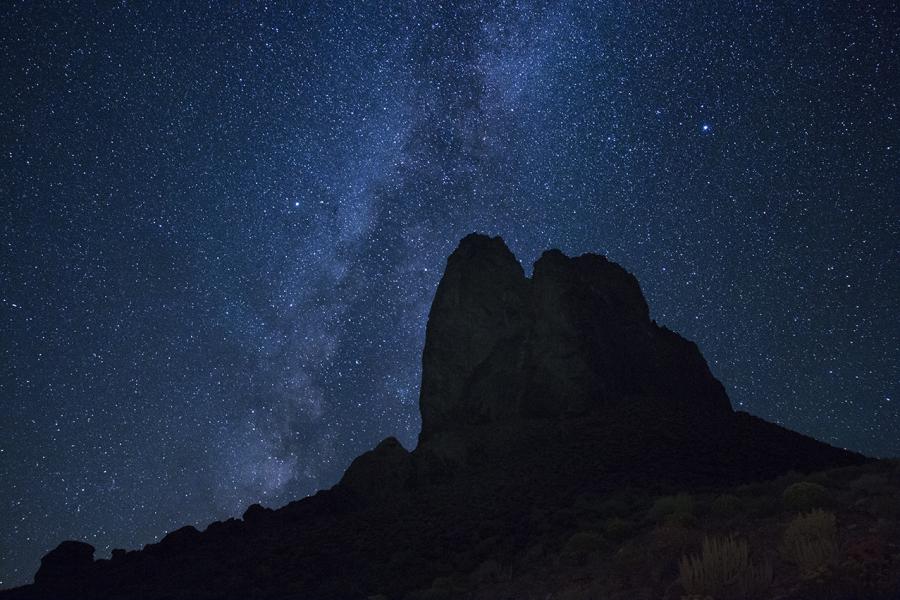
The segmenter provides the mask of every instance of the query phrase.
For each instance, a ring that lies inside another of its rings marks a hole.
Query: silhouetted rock
[[[571,259],[555,249],[542,254],[529,278],[501,239],[472,234],[451,254],[433,302],[426,333],[420,401],[422,428],[417,448],[410,453],[391,437],[354,460],[337,486],[274,511],[255,504],[239,519],[212,524],[203,533],[187,526],[138,552],[116,552],[111,561],[92,561],[93,547],[67,541],[45,557],[32,585],[0,594],[3,600],[41,598],[305,598],[347,600],[381,594],[393,600],[406,597],[467,597],[460,592],[499,584],[514,561],[532,570],[548,546],[578,559],[558,563],[584,565],[591,555],[609,549],[604,537],[594,531],[578,532],[583,523],[620,534],[641,527],[648,519],[632,515],[626,521],[602,499],[626,490],[637,490],[622,510],[647,510],[647,496],[684,490],[723,489],[739,483],[768,480],[790,471],[803,472],[862,462],[866,459],[732,409],[723,386],[712,375],[696,344],[653,322],[637,280],[617,264],[591,253]],[[694,515],[678,516],[689,524]]]
[[[466,429],[470,424],[508,414],[512,410],[515,390],[490,388],[491,384],[502,383],[503,374],[513,378],[522,335],[532,320],[529,311],[529,287],[521,266],[500,238],[493,238],[472,234],[463,239],[459,246],[448,259],[446,270],[437,290],[429,318],[423,357],[423,373],[420,402],[423,424],[419,442],[430,440],[435,434]],[[478,370],[486,366],[491,369],[492,378],[477,378]],[[509,397],[510,402],[503,403],[500,399]]]
[[[122,560],[126,557],[127,553],[126,549],[117,548],[112,550],[111,555],[111,560],[118,561]]]
[[[159,542],[158,547],[170,551],[177,551],[183,548],[189,547],[197,541],[201,534],[195,527],[188,525],[168,534]],[[260,505],[252,505],[257,507]]]
[[[53,585],[83,579],[94,566],[93,559],[95,548],[89,544],[78,541],[64,541],[41,559],[41,565],[34,578],[36,584]]]
[[[366,498],[379,498],[399,493],[410,485],[414,472],[412,457],[395,437],[389,437],[378,444],[374,449],[359,456],[349,466],[339,484]]]
[[[250,524],[259,523],[266,519],[268,515],[272,514],[272,509],[264,507],[257,502],[249,507],[244,513],[242,519],[245,523]]]
[[[420,400],[422,429],[414,456],[421,482],[436,481],[473,468],[489,478],[540,476],[564,487],[602,475],[604,481],[714,483],[770,477],[791,469],[810,470],[845,460],[848,454],[797,434],[734,413],[721,383],[714,378],[696,344],[653,322],[636,278],[618,265],[593,253],[571,259],[555,249],[542,254],[529,279],[501,239],[474,234],[467,236],[451,256],[435,296],[427,326]]]
[[[592,414],[618,420],[621,426],[648,407],[658,409],[660,418],[678,417],[706,425],[732,417],[732,410],[722,385],[713,377],[696,345],[652,322],[637,280],[620,266],[592,253],[570,259],[557,250],[546,251],[534,266],[534,276],[529,280],[501,239],[472,234],[464,239],[450,258],[433,302],[426,335],[420,403],[422,416],[421,446],[435,445],[439,454],[452,454],[444,440],[469,437],[473,425],[527,418],[565,418]]]

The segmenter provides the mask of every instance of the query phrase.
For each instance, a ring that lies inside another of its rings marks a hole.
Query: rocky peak
[[[534,265],[533,278],[528,278],[501,238],[473,234],[465,237],[450,258],[436,293],[427,327],[420,403],[422,418],[420,445],[449,434],[465,435],[474,425],[519,419],[554,418],[595,413],[626,420],[629,413],[652,406],[658,414],[706,421],[731,414],[731,407],[723,387],[711,374],[697,346],[653,322],[636,278],[616,263],[593,253],[571,259],[558,250],[546,251]]]
[[[35,584],[54,585],[58,582],[77,580],[87,575],[94,565],[93,558],[95,548],[89,544],[78,541],[64,541],[42,558],[40,567],[34,577]]]
[[[572,258],[554,249],[543,254],[529,279],[501,239],[471,234],[450,257],[435,297],[427,327],[421,395],[422,429],[418,447],[410,453],[393,437],[353,460],[338,485],[276,510],[253,504],[240,520],[212,523],[203,533],[188,525],[135,552],[114,551],[111,560],[92,560],[94,548],[81,542],[65,542],[43,558],[34,585],[0,594],[9,600],[147,598],[279,598],[287,596],[329,599],[372,597],[386,590],[391,597],[425,597],[408,591],[425,588],[447,574],[447,565],[474,570],[473,540],[497,539],[496,548],[516,546],[523,557],[533,539],[560,540],[581,500],[597,499],[618,489],[679,490],[765,480],[784,473],[859,463],[864,459],[743,413],[733,413],[723,387],[711,374],[696,345],[652,321],[637,280],[620,266],[594,253]],[[570,515],[546,520],[541,514]]]
[[[421,439],[426,439],[434,429],[440,430],[480,417],[476,412],[489,406],[475,401],[472,376],[478,366],[490,362],[492,357],[525,331],[530,320],[529,283],[521,266],[501,238],[472,234],[463,239],[448,259],[446,269],[435,295],[428,323],[423,360],[423,376],[420,406],[424,426]]]
[[[411,455],[395,437],[388,437],[382,441],[372,450],[365,453],[354,459],[341,480],[340,484],[355,493],[368,498],[376,498],[395,493],[408,485],[412,477],[413,467]]]
[[[590,308],[600,313],[589,316],[594,320],[601,319],[605,312],[607,317],[632,321],[649,322],[649,310],[637,280],[634,276],[619,265],[600,255],[589,253],[573,258],[568,257],[557,249],[545,251],[539,260],[535,263],[533,280],[537,296],[549,292],[552,297],[543,299],[559,299],[558,295],[566,293],[591,297]]]

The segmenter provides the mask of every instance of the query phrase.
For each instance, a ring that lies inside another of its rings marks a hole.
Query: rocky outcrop
[[[89,544],[78,541],[64,541],[42,558],[40,567],[34,576],[35,583],[51,587],[84,579],[94,567],[93,555],[96,549]]]
[[[477,421],[501,417],[511,413],[519,390],[490,389],[492,385],[515,377],[523,338],[531,321],[528,283],[521,266],[500,238],[490,238],[474,234],[465,238],[449,258],[444,275],[438,287],[429,318],[423,355],[423,375],[420,396],[420,408],[423,426],[419,442],[426,441],[435,434],[465,428]],[[487,377],[477,376],[488,368]]]
[[[733,410],[723,386],[712,374],[697,345],[653,321],[636,278],[614,262],[593,253],[571,258],[556,250],[546,251],[535,264],[530,279],[501,238],[470,234],[451,255],[433,301],[426,332],[420,400],[422,430],[412,460],[419,485],[478,472],[481,478],[540,477],[563,488],[601,475],[608,484],[620,475],[627,483],[673,481],[700,483],[770,477],[786,471],[817,469],[841,460],[846,453]]]
[[[593,507],[579,512],[577,499],[602,498],[625,488],[653,493],[722,488],[732,484],[768,479],[789,471],[803,472],[862,462],[863,458],[732,409],[723,386],[714,378],[696,345],[653,321],[636,278],[618,265],[593,253],[571,258],[554,249],[542,254],[529,277],[501,239],[474,234],[466,237],[451,255],[433,302],[427,327],[420,398],[422,428],[417,448],[410,453],[391,437],[353,461],[337,486],[276,510],[253,504],[240,519],[214,523],[202,532],[187,526],[136,552],[115,552],[111,560],[93,561],[91,545],[66,541],[44,558],[32,586],[0,593],[2,599],[73,598],[308,598],[343,600],[386,594],[392,598],[409,598],[451,573],[479,573],[484,566],[528,555],[536,538],[560,547],[573,526],[592,515]]]
[[[530,279],[501,239],[472,234],[464,239],[450,258],[434,299],[427,327],[420,401],[422,428],[419,440],[422,450],[434,447],[440,455],[463,455],[474,425],[537,418],[558,419],[592,415],[616,420],[620,426],[653,408],[662,419],[676,418],[707,426],[734,415],[723,387],[712,375],[696,345],[653,322],[636,278],[617,264],[593,253],[571,259],[557,250],[546,251],[534,266],[534,275]]]

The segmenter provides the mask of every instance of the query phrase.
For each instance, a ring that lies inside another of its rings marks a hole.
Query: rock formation
[[[1,598],[212,598],[287,597],[350,599],[381,593],[398,598],[450,571],[474,571],[473,553],[516,555],[550,527],[534,515],[556,514],[580,497],[610,493],[623,486],[657,490],[679,490],[767,479],[791,470],[802,472],[863,461],[863,457],[838,449],[732,409],[723,386],[714,378],[696,345],[652,321],[637,280],[617,264],[593,253],[570,259],[555,249],[542,254],[530,279],[501,239],[472,234],[452,253],[436,293],[427,326],[420,399],[422,427],[417,448],[410,453],[391,437],[353,461],[336,487],[274,511],[254,504],[241,519],[211,524],[204,533],[186,527],[139,552],[116,552],[111,560],[92,561],[93,547],[67,541],[46,556],[32,586],[1,593]],[[478,542],[486,535],[493,547]]]
[[[52,585],[78,579],[92,567],[95,548],[88,544],[76,541],[65,541],[42,558],[41,565],[34,578],[36,584]]]
[[[520,420],[598,418],[617,421],[619,426],[630,424],[636,416],[652,412],[660,419],[678,418],[708,428],[734,416],[724,388],[711,374],[696,345],[653,323],[636,278],[619,266],[593,253],[570,259],[557,250],[546,251],[535,265],[531,280],[501,239],[472,234],[464,239],[450,257],[433,304],[426,335],[420,405],[423,419],[419,445],[450,457],[464,450],[465,441],[479,425]]]

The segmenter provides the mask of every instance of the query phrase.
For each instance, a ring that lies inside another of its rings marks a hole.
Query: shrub
[[[634,503],[629,501],[629,498],[621,494],[617,494],[606,498],[597,504],[596,511],[600,514],[606,516],[617,516],[621,517],[630,514],[635,510]]]
[[[744,499],[744,504],[748,513],[754,517],[759,518],[766,518],[775,516],[781,513],[784,509],[784,504],[782,500],[777,496],[762,496]]]
[[[829,485],[830,481],[829,473],[826,471],[820,471],[815,473],[809,474],[805,479],[806,481],[824,486]]]
[[[900,504],[895,496],[889,495],[874,495],[865,499],[862,505],[867,512],[880,519],[900,520]]]
[[[880,563],[888,560],[888,552],[886,542],[879,536],[874,535],[856,541],[847,548],[846,556],[848,561],[853,561],[861,563]]]
[[[663,524],[685,528],[690,528],[697,525],[697,519],[693,514],[679,511],[665,516],[663,520]]]
[[[783,498],[787,506],[792,509],[802,512],[822,507],[827,505],[829,499],[826,489],[820,484],[804,481],[793,484],[787,487],[783,494]]]
[[[798,566],[803,577],[812,578],[824,572],[828,567],[834,563],[837,557],[836,522],[834,514],[820,510],[815,510],[808,513],[799,515],[790,523],[785,532],[781,548],[782,555],[789,561]]]
[[[841,568],[859,598],[891,598],[890,594],[900,590],[900,575],[892,566],[892,559],[887,541],[878,534],[854,541],[847,549],[846,558],[841,564]]]
[[[743,512],[744,505],[740,498],[736,496],[728,494],[722,494],[713,500],[711,507],[712,513],[721,516],[729,517]]]
[[[589,556],[594,553],[601,551],[604,546],[604,542],[601,536],[594,532],[582,531],[574,534],[569,538],[562,550],[562,554],[565,559],[579,565],[584,564]]]
[[[686,493],[682,493],[674,496],[665,496],[657,499],[650,510],[649,517],[656,521],[662,521],[667,517],[674,514],[693,515],[694,507],[694,502],[692,497]]]
[[[771,562],[767,560],[759,565],[749,565],[747,569],[739,573],[737,580],[737,596],[742,599],[755,600],[762,597],[765,592],[768,591],[773,579],[773,568]]]
[[[890,483],[886,475],[878,473],[868,473],[861,476],[851,483],[850,487],[856,491],[871,495],[879,494],[887,492],[890,488]]]
[[[631,533],[634,525],[630,522],[618,517],[614,517],[607,520],[604,526],[604,532],[610,539],[620,541],[626,539]]]
[[[747,542],[730,537],[706,537],[703,541],[701,555],[684,555],[679,564],[679,582],[689,596],[719,596],[726,587],[737,584],[742,575],[746,576],[751,567],[749,560],[749,550]]]

